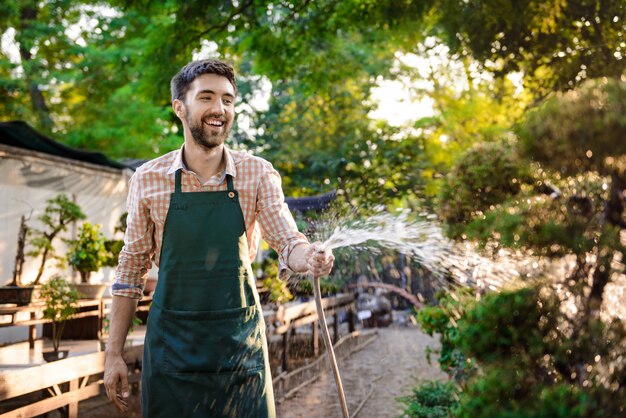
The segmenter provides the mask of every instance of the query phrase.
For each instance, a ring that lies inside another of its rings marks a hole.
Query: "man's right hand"
[[[128,380],[128,368],[122,356],[120,355],[107,353],[105,359],[104,384],[108,398],[120,411],[125,412],[128,410],[128,404],[126,400],[130,394]],[[121,391],[118,393],[118,384],[121,383]]]

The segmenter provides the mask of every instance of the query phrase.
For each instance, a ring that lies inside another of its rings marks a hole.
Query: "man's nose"
[[[210,106],[211,113],[222,115],[224,114],[224,106],[221,100],[216,100],[211,103],[211,108]]]

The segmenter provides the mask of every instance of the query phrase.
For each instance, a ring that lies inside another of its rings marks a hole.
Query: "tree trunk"
[[[33,69],[33,63],[31,49],[34,46],[32,41],[23,34],[27,33],[32,21],[36,21],[37,15],[37,6],[26,6],[21,10],[20,17],[20,30],[15,40],[19,43],[19,50],[23,69],[31,100],[33,110],[37,116],[39,123],[39,128],[47,132],[52,132],[53,124],[49,109],[46,103],[43,93],[40,89],[37,80],[36,70]]]
[[[15,265],[13,275],[13,279],[10,285],[15,286],[22,286],[21,280],[23,265],[25,261],[25,256],[24,252],[26,237],[28,230],[25,217],[22,214],[18,236],[18,241],[17,252],[15,261]]]
[[[85,284],[89,284],[89,281],[91,273],[90,271],[80,271],[81,281],[81,283]]]

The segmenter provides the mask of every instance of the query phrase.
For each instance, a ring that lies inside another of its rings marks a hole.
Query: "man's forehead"
[[[203,91],[210,91],[219,95],[225,95],[227,94],[235,96],[234,87],[226,77],[215,74],[202,74],[194,79],[190,85],[189,92],[193,95]]]

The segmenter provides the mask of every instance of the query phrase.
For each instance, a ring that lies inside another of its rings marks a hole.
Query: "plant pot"
[[[75,288],[79,294],[79,299],[101,299],[108,286],[107,284],[95,284],[81,283],[79,284],[74,284]]]
[[[45,351],[42,353],[43,357],[46,362],[52,362],[68,358],[69,350],[59,350],[57,351]]]
[[[0,288],[0,304],[9,304],[11,303],[19,305],[17,306],[27,305],[32,302],[37,300],[39,296],[39,286],[26,286],[22,287],[16,286],[4,286]]]

